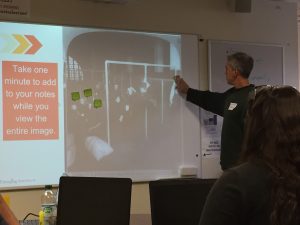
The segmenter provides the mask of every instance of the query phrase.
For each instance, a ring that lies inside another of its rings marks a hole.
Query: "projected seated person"
[[[295,88],[288,86],[273,87],[269,86],[257,91],[249,103],[249,109],[246,117],[245,132],[243,147],[241,154],[241,164],[224,172],[220,179],[215,183],[208,196],[202,213],[199,225],[293,225],[300,225],[300,94]]]
[[[248,95],[254,89],[254,85],[249,84],[248,78],[253,68],[253,58],[245,53],[237,52],[227,57],[227,63],[225,67],[225,71],[227,83],[233,87],[223,93],[196,90],[191,88],[179,75],[175,76],[175,82],[179,93],[186,94],[186,100],[195,104],[206,110],[224,117],[221,137],[221,149],[220,162],[222,170],[225,170],[235,165],[239,157],[243,135],[244,117],[246,111]]]
[[[17,219],[9,207],[6,203],[1,194],[0,197],[0,225],[19,225],[19,223]]]

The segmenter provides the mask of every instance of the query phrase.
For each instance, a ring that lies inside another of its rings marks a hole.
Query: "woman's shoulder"
[[[233,167],[226,171],[226,172],[231,173],[235,173],[240,176],[244,176],[254,174],[259,174],[266,175],[270,174],[270,170],[265,164],[257,162],[246,162],[234,167]]]
[[[271,176],[271,172],[269,168],[265,165],[262,163],[246,162],[242,164],[241,164],[226,171],[222,174],[226,177],[234,177],[234,180],[240,184],[242,186],[252,186],[253,184],[257,185],[258,184],[265,184],[269,181]]]

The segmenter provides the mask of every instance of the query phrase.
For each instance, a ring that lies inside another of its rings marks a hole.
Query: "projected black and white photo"
[[[124,164],[128,165],[126,169],[156,170],[170,160],[181,163],[182,159],[180,152],[182,147],[181,138],[182,126],[180,106],[181,102],[175,87],[173,76],[181,71],[181,35],[163,35],[129,32],[97,31],[86,32],[77,35],[70,40],[67,49],[67,69],[65,79],[66,86],[65,101],[67,103],[66,114],[67,125],[66,129],[67,149],[66,160],[68,173],[83,171],[98,172],[102,173],[106,170],[119,172],[123,170]],[[84,90],[90,90],[89,97],[84,94]],[[165,154],[171,151],[174,156],[170,159],[170,154]],[[71,98],[73,94],[78,94],[78,98]],[[99,101],[99,107],[95,106],[95,101]],[[170,168],[163,167],[172,170],[174,165],[170,164]]]

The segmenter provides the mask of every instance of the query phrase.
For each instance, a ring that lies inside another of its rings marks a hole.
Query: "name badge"
[[[228,110],[233,110],[235,107],[236,109],[237,103],[230,103],[229,108],[228,106]]]

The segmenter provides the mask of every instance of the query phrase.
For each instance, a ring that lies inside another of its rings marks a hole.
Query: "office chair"
[[[211,188],[215,181],[215,179],[179,178],[177,179],[163,179],[149,182],[151,213],[152,225],[198,225],[202,210],[208,194]]]
[[[67,177],[60,177],[58,198],[57,221],[57,225],[84,225],[88,224],[95,225],[129,225],[130,217],[131,194],[132,184],[132,180],[129,178],[82,177]]]

